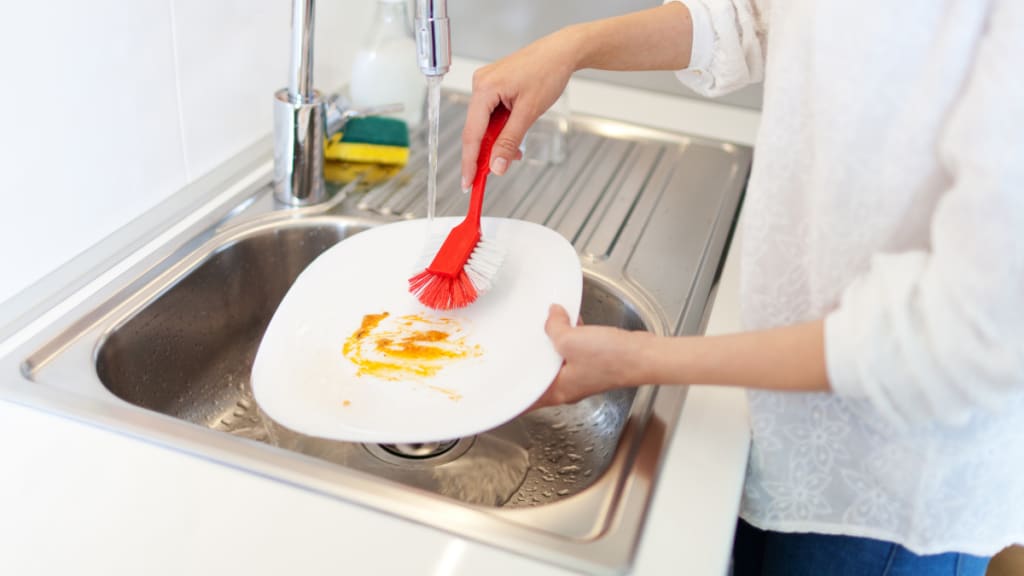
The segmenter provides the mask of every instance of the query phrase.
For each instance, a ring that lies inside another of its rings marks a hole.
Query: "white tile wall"
[[[50,0],[46,2],[0,2],[0,180],[0,303],[261,137],[270,132],[272,91],[286,85],[290,0]],[[319,0],[317,10],[315,75],[318,88],[335,89],[348,79],[352,57],[372,13],[373,0]]]
[[[270,130],[272,94],[287,81],[290,3],[285,1],[210,0],[174,0],[172,4],[186,164],[190,177],[202,175]]]
[[[169,4],[165,1],[111,0],[97,1],[55,0],[46,2],[5,2],[0,5],[0,71],[4,82],[0,94],[0,188],[3,200],[0,222],[0,302],[109,233],[186,182],[173,69],[174,58]]]

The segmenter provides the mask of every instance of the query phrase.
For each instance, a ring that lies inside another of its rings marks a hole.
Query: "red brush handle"
[[[477,159],[476,171],[473,181],[469,208],[466,219],[479,225],[482,212],[483,198],[487,179],[490,172],[490,165],[491,155],[495,142],[505,126],[510,116],[510,110],[499,102],[496,108],[492,111],[488,125],[482,139]]]

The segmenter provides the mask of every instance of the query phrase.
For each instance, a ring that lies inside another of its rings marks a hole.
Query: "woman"
[[[717,384],[750,387],[753,441],[735,553],[737,574],[983,574],[989,556],[1008,544],[1024,541],[1024,370],[1024,83],[1016,70],[1024,58],[1024,2],[1009,0],[798,2],[687,0],[632,14],[565,28],[476,73],[463,141],[463,183],[468,182],[490,110],[501,100],[513,113],[496,146],[491,168],[499,176],[507,170],[527,129],[560,94],[572,73],[580,68],[676,70],[683,84],[712,97],[764,79],[764,104],[755,160],[744,206],[741,299],[747,332],[729,336],[666,338],[603,327],[572,327],[564,311],[553,307],[546,329],[566,363],[539,405],[569,402],[613,388],[646,384]]]

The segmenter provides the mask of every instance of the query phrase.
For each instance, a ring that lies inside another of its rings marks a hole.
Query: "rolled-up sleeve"
[[[754,0],[666,0],[666,2],[679,2],[688,7],[693,27],[690,64],[687,68],[676,72],[677,78],[685,85],[701,95],[715,97],[760,81],[763,77],[765,48],[765,24]]]
[[[865,398],[895,421],[908,425],[925,422],[962,423],[979,409],[997,410],[1012,395],[1024,394],[1024,76],[1011,72],[1007,65],[1024,57],[1024,2],[1005,0],[994,7],[987,31],[976,47],[975,63],[962,94],[952,111],[939,146],[940,159],[951,178],[951,186],[938,203],[931,221],[931,251],[877,255],[870,269],[845,289],[839,307],[826,318],[826,349],[829,377],[833,390],[839,395]]]

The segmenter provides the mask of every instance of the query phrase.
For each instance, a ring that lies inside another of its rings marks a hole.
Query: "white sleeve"
[[[977,45],[972,69],[936,149],[952,183],[937,205],[931,221],[931,251],[875,256],[871,268],[844,291],[839,308],[826,318],[827,365],[832,389],[841,396],[863,397],[900,424],[936,422],[955,425],[966,421],[977,408],[995,411],[1011,395],[1024,394],[1024,75],[1011,72],[1011,63],[1024,59],[1024,2],[1007,0],[995,4],[985,33]]]
[[[666,0],[665,3],[679,1],[689,9],[693,26],[690,66],[676,72],[677,78],[685,85],[701,95],[715,97],[760,81],[763,77],[766,35],[764,21],[754,0]]]

